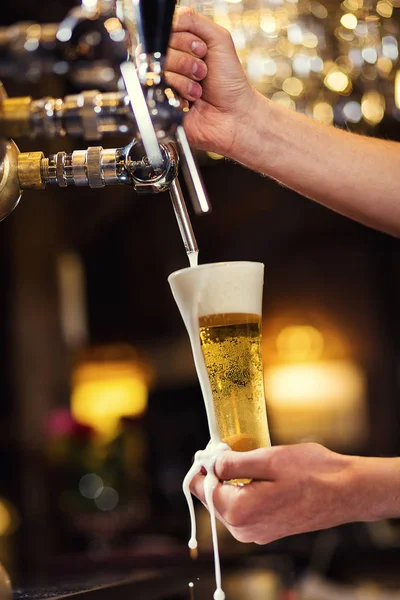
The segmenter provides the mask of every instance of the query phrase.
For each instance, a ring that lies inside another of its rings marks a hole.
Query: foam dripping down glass
[[[210,513],[215,557],[217,586],[214,598],[219,600],[224,597],[220,584],[220,573],[214,509],[212,499],[213,491],[218,483],[213,468],[219,455],[228,448],[238,451],[246,451],[270,445],[264,391],[261,346],[261,325],[264,264],[243,261],[235,262],[206,264],[177,271],[168,278],[174,297],[180,311],[189,335],[196,369],[203,395],[211,438],[206,449],[196,453],[194,462],[184,481],[183,488],[188,501],[192,524],[192,535],[188,546],[197,548],[193,503],[188,489],[191,481],[203,466],[207,472],[204,482],[205,495]],[[225,482],[237,485],[249,484],[250,478]]]

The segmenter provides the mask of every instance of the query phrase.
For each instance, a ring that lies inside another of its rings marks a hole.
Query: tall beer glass
[[[261,319],[264,264],[251,262],[211,263],[174,272],[169,278],[172,291],[191,338],[194,330],[200,345],[212,393],[213,413],[220,438],[236,451],[246,451],[270,445],[264,390],[261,345]],[[195,341],[191,339],[196,362]],[[199,368],[196,364],[200,380]]]

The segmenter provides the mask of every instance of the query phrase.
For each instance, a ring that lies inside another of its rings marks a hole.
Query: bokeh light
[[[205,4],[199,0],[182,0],[181,4],[189,5],[206,14],[230,31],[240,58],[252,84],[262,93],[274,101],[326,123],[348,124],[354,127],[376,126],[380,122],[395,99],[397,107],[399,92],[395,80],[398,61],[399,17],[398,13],[400,4],[384,0],[365,2],[361,0],[345,0],[339,3],[298,0],[265,0],[256,3],[252,0],[213,0]],[[369,98],[364,99],[363,110],[352,103],[343,104],[342,97],[351,95],[354,90],[360,97],[372,91],[379,92],[384,101]]]

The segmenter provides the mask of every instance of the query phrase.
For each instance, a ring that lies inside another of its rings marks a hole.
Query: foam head
[[[173,273],[168,278],[173,294],[186,326],[189,329],[194,317],[198,317],[226,313],[249,313],[261,315],[264,267],[262,263],[240,261],[240,262],[212,263],[180,270]]]

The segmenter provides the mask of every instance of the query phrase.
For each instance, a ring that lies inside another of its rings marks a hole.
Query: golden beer
[[[235,451],[246,451],[270,445],[264,389],[261,347],[261,315],[248,313],[223,313],[199,317],[200,337],[202,350],[212,390],[214,407],[218,430],[221,438],[225,442]]]

